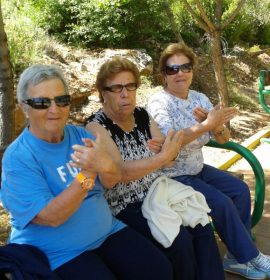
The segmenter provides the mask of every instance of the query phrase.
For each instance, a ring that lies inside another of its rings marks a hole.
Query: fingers
[[[82,140],[84,143],[86,147],[93,147],[93,140],[88,138],[82,138]]]
[[[84,144],[84,146],[82,145],[76,144],[72,146],[72,149],[75,151],[71,154],[72,162],[72,166],[77,168],[81,168],[87,164],[89,160],[89,148],[93,148],[95,143],[95,141],[91,139],[87,138],[83,138],[82,140]]]
[[[162,147],[161,152],[165,154],[168,161],[168,163],[176,158],[179,152],[183,141],[184,133],[183,131],[178,131],[176,132],[172,130],[171,129],[168,133],[164,143]]]
[[[218,110],[223,108],[223,107],[219,102],[218,104],[214,106],[214,110]]]
[[[239,112],[237,108],[233,107],[230,107],[222,109],[224,110],[224,121],[227,122],[229,121],[239,114]]]
[[[193,111],[193,113],[195,113],[199,115],[204,116],[208,114],[208,111],[205,109],[201,107],[196,107]]]
[[[159,153],[163,145],[164,140],[163,139],[162,143],[159,141],[153,140],[155,139],[151,139],[147,141],[147,144],[150,150],[155,153]]]
[[[171,129],[168,132],[167,136],[165,140],[165,143],[169,144],[167,143],[171,142],[175,142],[180,144],[180,141],[182,144],[184,133],[183,131],[175,131]]]
[[[208,112],[208,111],[201,107],[196,107],[193,111],[194,118],[197,120],[195,121],[202,122],[207,118]]]

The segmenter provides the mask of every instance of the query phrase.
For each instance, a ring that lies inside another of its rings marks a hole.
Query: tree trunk
[[[6,34],[4,30],[4,26],[1,7],[1,1],[0,3],[0,158],[0,162],[1,164],[2,155],[4,151],[7,146],[14,138],[15,131],[14,126],[15,120],[14,114],[15,110],[14,93],[13,76],[12,67],[9,54]]]
[[[228,106],[228,100],[229,102],[228,94],[227,81],[225,73],[223,60],[222,55],[220,32],[220,31],[216,30],[210,33],[210,40],[212,56],[213,63],[216,81],[217,81],[217,85],[219,98],[219,102],[224,106]]]

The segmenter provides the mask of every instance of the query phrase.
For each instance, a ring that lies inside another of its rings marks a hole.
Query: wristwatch
[[[94,188],[95,182],[94,178],[88,177],[86,177],[83,173],[79,172],[76,177],[76,178],[81,184],[82,189],[85,190],[92,190]]]

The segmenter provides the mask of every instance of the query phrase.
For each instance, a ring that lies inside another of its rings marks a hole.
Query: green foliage
[[[25,16],[24,13],[29,7],[28,5],[24,6],[19,6],[19,2],[15,1],[5,1],[3,6],[3,10],[5,26],[5,30],[7,34],[8,40],[8,44],[10,52],[11,60],[15,72],[19,72],[31,64],[39,62],[42,56],[42,51],[46,43],[46,37],[45,32],[41,29],[36,27],[30,18]]]
[[[168,20],[163,12],[162,4],[162,0],[147,0],[143,1],[131,0],[103,0],[99,1],[77,0],[29,0],[35,8],[36,12],[32,18],[39,26],[46,29],[49,34],[53,34],[65,41],[77,45],[85,47],[99,47],[138,48],[145,48],[151,50],[155,44],[165,42],[170,42],[173,34],[170,28]]]
[[[251,52],[256,52],[261,51],[261,49],[259,45],[254,45],[248,49],[248,52],[253,53]]]
[[[224,32],[224,35],[228,41],[231,46],[243,42],[244,44],[251,45],[259,43],[262,44],[269,44],[269,40],[268,38],[269,32],[267,26],[270,26],[270,19],[269,14],[270,4],[269,0],[247,0],[247,3],[243,7],[241,11],[237,16],[233,22],[228,26]],[[231,0],[226,0],[229,2],[234,2]],[[236,7],[232,5],[231,8],[235,8]]]
[[[236,44],[252,45],[259,42],[261,44],[269,44],[269,30],[267,27],[270,22],[269,12],[270,8],[270,4],[269,0],[247,0],[246,4],[242,8],[240,12],[227,28],[224,30],[222,35],[228,43],[231,48]],[[199,46],[206,50],[207,50],[207,43],[203,41],[204,31],[199,28],[197,24],[187,11],[183,3],[177,0],[171,0],[172,4],[172,9],[183,38],[188,44],[194,47]],[[199,0],[208,17],[211,21],[217,24],[215,18],[214,20],[216,0]],[[237,0],[223,0],[223,8],[222,23],[226,20],[235,9],[239,1]],[[195,4],[195,0],[190,0],[189,2],[194,11],[199,17],[199,12]]]
[[[170,25],[170,21],[165,13],[163,0],[44,0],[2,0],[6,25],[13,62],[15,66],[19,60],[26,65],[30,61],[39,57],[45,41],[45,32],[56,37],[62,41],[77,46],[91,48],[103,47],[122,48],[144,48],[154,59],[168,43],[175,41],[175,36]],[[268,14],[269,8],[269,0],[248,0],[246,4],[236,18],[226,29],[222,35],[231,47],[236,44],[252,45],[257,44],[269,44],[270,38],[270,18]],[[205,39],[205,31],[201,29],[193,19],[181,1],[174,0],[169,1],[178,28],[184,41],[192,47],[198,47],[207,52],[209,43]],[[199,0],[209,17],[213,21],[216,2],[215,0]],[[236,6],[237,0],[224,0],[224,9],[223,20],[227,18],[229,14]],[[194,0],[189,2],[197,12]]]
[[[258,34],[258,42],[261,44],[270,45],[270,23],[268,24],[267,24],[261,27],[260,32]]]

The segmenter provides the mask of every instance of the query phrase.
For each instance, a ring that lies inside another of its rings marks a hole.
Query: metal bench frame
[[[216,148],[220,148],[224,149],[231,150],[239,154],[248,161],[248,162],[252,168],[253,172],[255,176],[255,189],[254,204],[251,219],[252,228],[260,221],[264,209],[265,189],[265,176],[264,172],[260,163],[255,156],[250,150],[239,144],[235,142],[229,141],[228,142],[224,144],[220,144],[213,140],[211,140],[205,145],[207,146]]]
[[[262,106],[263,109],[268,113],[270,113],[270,108],[266,103],[265,99],[265,95],[266,95],[270,94],[270,89],[265,89],[266,86],[270,86],[270,70],[262,70],[260,71],[259,84],[259,101]]]

